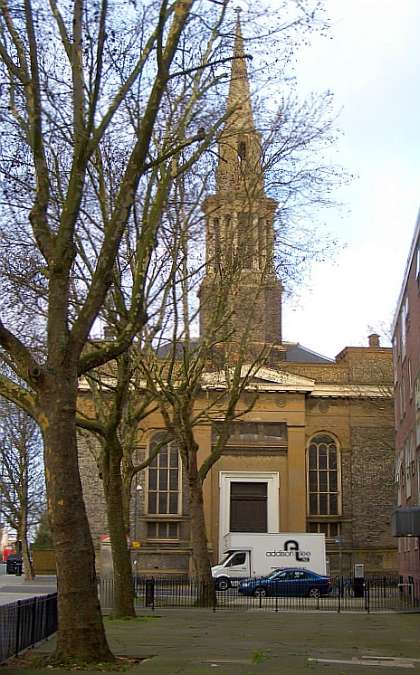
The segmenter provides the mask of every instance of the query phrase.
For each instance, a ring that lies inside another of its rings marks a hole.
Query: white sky
[[[347,246],[337,252],[334,262],[315,265],[307,286],[301,289],[300,296],[287,300],[283,312],[284,339],[295,341],[328,356],[335,356],[345,345],[367,345],[367,335],[374,330],[384,336],[382,344],[388,343],[384,334],[391,323],[402,280],[420,202],[420,49],[418,38],[420,23],[420,0],[324,0],[332,26],[329,39],[317,37],[298,57],[297,75],[302,91],[332,90],[337,109],[342,111],[337,122],[344,135],[337,147],[336,162],[358,176],[350,186],[343,189],[337,197],[346,203],[346,210],[326,213],[327,229]]]

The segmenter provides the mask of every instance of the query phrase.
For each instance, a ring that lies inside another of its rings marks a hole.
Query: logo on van
[[[266,557],[294,557],[296,561],[303,562],[310,562],[311,554],[309,551],[301,551],[299,548],[299,543],[295,540],[287,540],[284,544],[284,550],[275,550],[266,552]]]

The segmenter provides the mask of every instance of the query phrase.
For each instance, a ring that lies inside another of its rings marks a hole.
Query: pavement
[[[420,614],[371,614],[319,612],[270,612],[258,609],[240,610],[206,610],[198,609],[141,611],[141,616],[132,621],[104,619],[110,646],[115,655],[140,657],[144,659],[129,670],[129,674],[160,675],[196,675],[200,674],[243,675],[387,675],[406,672],[420,675]],[[46,675],[47,670],[22,670],[9,668],[4,670],[5,674],[22,673],[29,675]],[[54,638],[35,648],[39,654],[47,653],[54,649]],[[53,670],[62,675],[73,671]]]
[[[52,593],[56,591],[56,577],[52,575],[38,575],[33,581],[26,581],[23,575],[18,576],[7,574],[0,574],[0,605],[4,605],[35,596],[43,595]]]

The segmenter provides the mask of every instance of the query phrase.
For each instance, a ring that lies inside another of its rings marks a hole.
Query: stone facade
[[[366,394],[365,376],[362,383],[354,381],[354,353],[371,362],[375,361],[375,350],[367,346],[352,352],[350,363],[342,356],[337,363],[320,363],[318,370],[313,364],[284,362],[275,369],[265,368],[257,379],[261,392],[253,409],[244,416],[243,423],[281,425],[285,428],[284,439],[276,446],[265,445],[256,438],[248,444],[235,447],[230,445],[208,475],[204,484],[204,500],[209,546],[213,561],[217,562],[221,554],[221,538],[226,532],[222,513],[224,496],[221,481],[224,476],[239,477],[250,482],[263,476],[274,475],[278,476],[279,490],[273,503],[267,503],[267,511],[274,509],[281,532],[313,531],[314,525],[327,533],[327,553],[331,573],[350,573],[355,563],[363,562],[367,572],[380,574],[396,571],[396,546],[390,530],[390,520],[395,500],[393,473],[394,458],[392,397],[389,392],[390,383],[382,380],[382,372]],[[132,553],[139,573],[184,574],[189,573],[189,522],[187,492],[188,488],[184,475],[180,484],[180,507],[176,514],[148,514],[148,470],[140,474],[133,489],[132,520],[132,539],[142,545]],[[308,500],[308,449],[312,439],[320,434],[325,434],[334,439],[338,450],[341,479],[338,488],[340,506],[334,514],[310,514]],[[82,453],[81,468],[92,530],[97,546],[106,528],[100,482],[96,476],[94,459],[91,451]],[[154,434],[165,425],[159,415],[155,413],[147,419],[148,428],[142,433],[139,450],[145,453]],[[211,450],[213,429],[209,423],[195,428],[202,462]],[[176,537],[150,535],[150,523],[176,523]],[[385,355],[391,360],[391,349],[376,348],[378,363],[383,364]],[[251,395],[245,392],[239,404],[239,410],[248,407]],[[203,392],[203,398],[196,401],[197,409],[207,405],[209,393]],[[337,390],[337,379],[345,380],[345,391]],[[317,380],[307,378],[315,371],[323,375]],[[326,395],[325,386],[336,387]],[[332,376],[336,368],[340,377]],[[281,385],[276,380],[284,379]]]
[[[98,549],[102,536],[107,534],[107,523],[104,494],[97,464],[97,458],[99,450],[99,443],[94,436],[83,432],[78,434],[79,460],[79,466],[85,498],[85,503],[92,536],[96,547]],[[81,395],[79,402],[80,407],[84,408],[86,396]]]
[[[331,573],[350,573],[355,563],[363,562],[367,572],[380,573],[396,570],[396,546],[390,532],[390,518],[394,503],[393,463],[392,364],[391,349],[381,348],[377,335],[370,336],[367,347],[347,347],[332,361],[298,345],[282,342],[281,319],[282,286],[273,269],[273,220],[276,203],[264,193],[260,139],[254,125],[241,35],[238,24],[228,105],[233,114],[220,138],[216,193],[207,198],[203,206],[207,225],[207,270],[200,292],[201,336],[210,330],[214,305],[219,300],[227,274],[233,274],[227,301],[230,308],[227,339],[233,343],[243,335],[244,325],[248,327],[249,353],[267,344],[269,357],[239,401],[238,410],[247,410],[256,390],[260,393],[253,408],[244,414],[225,451],[206,477],[203,496],[209,550],[215,563],[223,552],[223,535],[239,527],[234,514],[242,508],[253,518],[253,503],[259,511],[265,531],[300,532],[325,532],[327,539],[327,552]],[[141,474],[133,491],[132,519],[133,561],[139,573],[187,574],[190,566],[188,488],[180,465],[169,446],[155,465]],[[97,546],[106,526],[92,455],[82,452],[81,469],[92,530]],[[195,428],[199,465],[211,452],[218,416],[213,409],[213,420]],[[146,455],[155,434],[165,426],[157,411],[143,422],[138,451]],[[213,395],[222,396],[225,384],[221,380],[213,389],[205,385],[195,401],[197,413],[206,406]],[[236,265],[229,267],[233,251]]]

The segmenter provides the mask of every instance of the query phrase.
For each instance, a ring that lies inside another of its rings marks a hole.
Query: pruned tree
[[[40,521],[42,513],[45,508],[45,486],[42,456],[42,440],[38,425],[23,411],[12,404],[3,400],[0,407],[0,513],[3,519],[16,533],[21,548],[25,578],[29,580],[34,578],[34,573],[29,548],[29,534]]]

